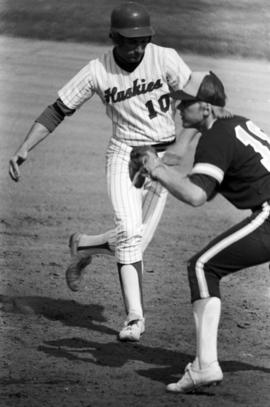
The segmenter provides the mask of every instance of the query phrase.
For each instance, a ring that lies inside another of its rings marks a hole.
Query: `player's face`
[[[176,108],[180,111],[180,115],[182,120],[182,124],[184,128],[194,127],[197,128],[201,126],[204,119],[204,110],[201,102],[197,101],[181,101],[181,103]]]
[[[145,49],[150,40],[150,37],[139,37],[137,38],[123,38],[123,39],[122,43],[117,46],[117,51],[120,57],[125,61],[129,63],[135,63],[140,61],[144,55]]]

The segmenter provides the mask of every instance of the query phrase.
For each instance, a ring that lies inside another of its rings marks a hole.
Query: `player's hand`
[[[130,156],[129,169],[130,178],[133,184],[137,188],[141,188],[144,183],[146,177],[151,177],[149,178],[155,179],[154,174],[155,169],[159,166],[163,165],[156,152],[154,148],[150,146],[141,146],[139,147],[134,147],[131,152]]]
[[[18,153],[16,154],[10,159],[9,164],[9,173],[11,178],[16,182],[18,182],[20,178],[20,173],[19,166],[23,164],[27,157],[27,152],[23,152],[25,153]]]

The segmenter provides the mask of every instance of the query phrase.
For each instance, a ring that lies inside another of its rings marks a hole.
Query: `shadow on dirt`
[[[169,350],[159,347],[150,347],[143,344],[143,340],[139,343],[119,343],[115,341],[105,343],[83,339],[78,337],[64,338],[52,341],[45,341],[38,347],[38,351],[42,352],[49,356],[72,361],[95,364],[99,366],[122,367],[130,361],[137,361],[142,362],[149,366],[144,369],[137,369],[136,372],[141,376],[164,383],[178,380],[186,365],[193,360],[193,355],[173,350]],[[80,328],[86,328],[115,336],[117,332],[103,325],[106,320],[103,315],[104,307],[98,304],[84,305],[71,300],[55,299],[47,297],[13,297],[0,295],[0,309],[5,312],[42,316],[48,320],[59,321],[68,326]],[[270,369],[245,363],[235,360],[229,361],[220,361],[223,372],[254,371],[265,373],[270,373]]]
[[[90,330],[94,330],[110,335],[114,335],[118,332],[99,323],[106,322],[106,319],[103,315],[104,307],[98,304],[85,305],[72,300],[55,299],[47,297],[40,297],[36,296],[28,297],[13,297],[0,295],[0,309],[5,312],[18,313],[42,316],[53,321],[59,321],[68,326],[83,328],[87,328]]]
[[[47,341],[37,350],[44,352],[48,355],[60,358],[66,358],[69,360],[88,362],[103,366],[115,367],[119,367],[123,366],[130,361],[139,361],[149,365],[158,365],[163,367],[158,367],[136,370],[139,375],[158,381],[165,383],[178,380],[186,365],[193,360],[193,356],[188,354],[158,347],[154,348],[141,344],[127,343],[120,343],[115,342],[103,343],[85,340],[80,338],[67,338],[53,341]],[[270,369],[245,363],[238,361],[220,361],[223,372],[253,371],[258,371],[270,374]]]

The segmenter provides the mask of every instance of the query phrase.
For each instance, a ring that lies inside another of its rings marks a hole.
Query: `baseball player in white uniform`
[[[165,162],[174,164],[175,156],[165,149],[175,143],[175,107],[171,94],[182,89],[187,82],[191,73],[190,69],[174,49],[157,46],[150,41],[154,33],[148,12],[140,5],[133,2],[127,2],[112,10],[110,36],[114,44],[113,48],[101,57],[91,61],[74,76],[58,93],[58,97],[54,104],[48,106],[36,120],[23,143],[10,161],[10,174],[13,180],[18,181],[20,176],[19,167],[26,159],[29,151],[52,132],[66,116],[72,114],[94,95],[98,94],[106,108],[106,112],[112,123],[112,135],[109,142],[106,155],[106,167],[108,194],[114,211],[115,228],[97,236],[75,233],[70,237],[71,263],[66,272],[66,281],[71,290],[78,291],[85,268],[90,262],[93,254],[107,253],[115,256],[117,264],[125,309],[127,317],[119,334],[119,340],[138,341],[145,328],[142,292],[143,254],[155,231],[162,214],[167,196],[167,192],[158,182],[146,180],[140,189],[135,188],[130,181],[128,165],[132,146],[154,145],[159,155],[163,156]],[[181,136],[179,145],[184,145],[186,140],[190,140],[190,130],[183,131],[189,133],[189,137]]]

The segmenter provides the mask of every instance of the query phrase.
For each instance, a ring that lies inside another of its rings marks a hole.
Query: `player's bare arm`
[[[190,180],[189,175],[182,174],[176,169],[172,167],[165,165],[161,165],[155,167],[151,173],[152,178],[157,180],[175,197],[183,202],[195,207],[203,205],[207,200],[207,195],[205,191],[199,186],[194,183]]]
[[[27,158],[29,150],[30,151],[50,134],[54,131],[57,126],[63,121],[66,116],[71,116],[75,111],[75,109],[71,109],[66,106],[59,97],[52,105],[47,106],[44,110],[36,120],[30,129],[24,141],[12,158],[10,159],[9,166],[9,173],[12,179],[17,182],[19,181],[20,175],[19,167]]]
[[[175,197],[183,202],[195,207],[203,205],[208,200],[208,195],[211,196],[215,184],[212,183],[211,188],[207,188],[208,192],[203,188],[191,179],[192,175],[187,174],[180,171],[179,170],[178,166],[172,165],[167,165],[164,163],[162,158],[159,158],[154,148],[150,146],[146,146],[142,147],[134,147],[130,155],[130,177],[132,182],[135,187],[140,188],[140,185],[137,184],[137,179],[139,175],[147,176],[158,182],[163,186]]]
[[[19,167],[27,158],[29,150],[30,151],[50,134],[49,130],[46,127],[39,123],[35,122],[29,131],[23,143],[22,144],[10,160],[9,163],[9,173],[12,179],[16,182],[18,182],[20,178],[20,171]]]
[[[198,130],[194,128],[189,129],[182,129],[180,133],[177,136],[175,143],[169,146],[166,151],[162,159],[165,164],[171,166],[177,166],[183,164],[183,160],[186,158],[189,151],[192,146],[193,146],[196,139],[200,134]]]

